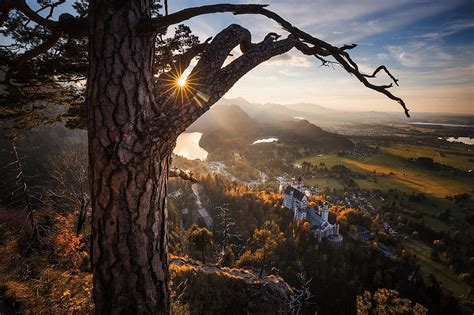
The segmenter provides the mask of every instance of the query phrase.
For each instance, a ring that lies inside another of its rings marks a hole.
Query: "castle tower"
[[[303,183],[302,178],[300,175],[297,180],[297,186],[296,188],[301,191],[303,186]]]
[[[329,206],[328,202],[325,201],[323,204],[322,216],[321,217],[323,222],[327,222],[328,220],[329,210]]]

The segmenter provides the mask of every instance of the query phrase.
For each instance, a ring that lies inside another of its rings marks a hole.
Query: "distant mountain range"
[[[305,115],[309,114],[311,116],[315,114],[322,115],[320,114],[327,115],[335,112],[334,110],[315,104],[303,103],[299,103],[287,105],[283,105],[274,103],[266,103],[264,104],[252,103],[241,97],[233,99],[222,99],[216,104],[217,106],[228,105],[237,105],[248,114],[252,117],[260,121],[289,120],[296,120],[305,117],[300,115]]]
[[[231,99],[222,99],[214,106],[217,107],[224,105],[237,105],[249,115],[259,121],[266,122],[305,119],[324,128],[325,125],[337,123],[411,123],[416,121],[446,123],[452,123],[474,125],[474,116],[470,115],[456,115],[445,113],[422,113],[418,112],[412,113],[412,119],[406,118],[402,111],[388,112],[367,111],[363,112],[359,111],[347,111],[331,109],[317,104],[307,103],[300,103],[281,105],[282,104],[268,103],[262,104],[250,102],[241,97]]]

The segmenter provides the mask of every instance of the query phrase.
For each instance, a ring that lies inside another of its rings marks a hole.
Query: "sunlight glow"
[[[182,76],[177,80],[177,85],[180,87],[184,87],[186,84],[186,78]]]
[[[169,71],[158,75],[159,79],[166,88],[161,93],[164,95],[168,94],[172,97],[167,98],[167,102],[170,102],[174,105],[181,103],[183,105],[189,104],[191,102],[203,108],[209,101],[209,96],[204,92],[199,90],[201,83],[199,83],[199,77],[193,76],[190,69],[186,69],[182,73],[178,68],[174,67]]]

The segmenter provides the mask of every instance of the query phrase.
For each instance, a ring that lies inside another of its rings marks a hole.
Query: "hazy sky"
[[[269,1],[229,1],[169,0],[170,13],[186,7],[222,2],[237,3],[270,3],[270,8],[302,29],[334,45],[357,43],[358,47],[350,52],[362,69],[370,72],[381,64],[387,65],[395,76],[399,78],[401,86],[392,89],[393,93],[403,98],[412,112],[421,111],[460,113],[474,114],[474,0],[428,1],[406,0],[389,1],[385,0],[314,0],[292,1],[273,0]],[[310,102],[337,109],[396,111],[400,110],[399,105],[376,92],[364,88],[362,84],[339,68],[320,67],[320,62],[314,58],[303,56],[295,48],[289,54],[274,58],[256,68],[239,81],[225,96],[230,98],[241,96],[251,101],[263,103],[268,102],[285,103]],[[230,14],[219,14],[194,18],[186,23],[203,40],[232,23],[237,23],[251,30],[255,41],[259,41],[269,32],[285,34],[276,23],[263,17],[251,16],[234,16]],[[390,83],[389,79],[382,75],[383,80],[375,81]]]

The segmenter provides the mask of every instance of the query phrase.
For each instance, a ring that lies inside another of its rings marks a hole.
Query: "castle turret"
[[[297,180],[297,184],[296,188],[301,191],[303,186],[303,183],[302,178],[300,175]]]
[[[329,206],[328,202],[325,201],[323,204],[322,216],[321,217],[323,222],[327,222],[328,220],[329,210]]]

